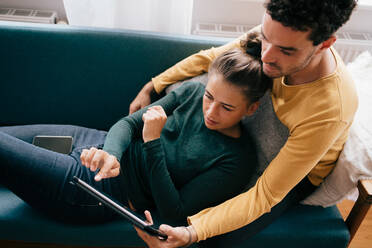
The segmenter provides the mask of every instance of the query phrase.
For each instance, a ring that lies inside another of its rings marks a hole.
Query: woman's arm
[[[105,151],[113,155],[120,161],[123,153],[126,150],[133,138],[138,138],[142,137],[142,133],[144,124],[143,119],[143,115],[148,109],[150,107],[158,105],[163,108],[167,116],[172,115],[173,111],[181,104],[185,101],[186,98],[190,97],[200,84],[195,84],[183,85],[157,101],[147,107],[136,112],[119,120],[116,124],[111,127],[107,135],[103,149]]]
[[[157,105],[161,106],[164,110],[167,115],[171,115],[173,111],[179,104],[178,100],[179,96],[178,92],[172,92],[145,108],[138,111],[130,115],[123,118],[111,127],[107,135],[103,149],[105,151],[113,155],[120,161],[123,153],[128,147],[132,140],[132,139],[142,137],[143,122],[142,115],[147,111],[149,107]]]

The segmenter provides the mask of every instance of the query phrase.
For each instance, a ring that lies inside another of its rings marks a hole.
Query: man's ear
[[[260,104],[260,102],[258,101],[251,103],[249,107],[248,108],[246,115],[249,116],[255,113],[255,112],[258,108]]]
[[[327,49],[331,47],[336,41],[336,39],[337,39],[335,35],[333,35],[325,41],[321,43],[321,48],[320,46],[321,51],[323,49]]]

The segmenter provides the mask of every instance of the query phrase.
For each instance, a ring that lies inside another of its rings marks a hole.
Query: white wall
[[[137,1],[129,0],[119,0],[116,4],[115,20],[118,27],[129,29],[149,30],[153,31],[183,34],[190,34],[191,28],[191,23],[193,0],[135,0]]]
[[[58,19],[66,20],[66,16],[64,7],[63,2],[63,0],[0,0],[0,7],[13,8],[29,9],[48,10],[52,10],[57,11],[58,15]]]
[[[372,33],[372,24],[371,26],[372,20],[372,6],[368,5],[361,5],[356,7],[356,8],[353,12],[349,20],[349,21],[340,29],[344,31],[359,32],[363,32]]]
[[[177,34],[191,34],[191,24],[193,0],[105,0],[63,0],[70,25],[89,26],[141,30],[163,32]]]
[[[255,26],[261,23],[261,19],[264,12],[263,2],[259,0],[252,0],[248,1],[242,0],[194,0],[193,14],[192,25],[192,29],[195,29],[195,24],[198,22],[216,23],[223,24],[238,24],[251,26]]]

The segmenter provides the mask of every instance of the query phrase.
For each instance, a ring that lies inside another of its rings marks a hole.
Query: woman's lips
[[[214,121],[207,117],[205,118],[207,119],[205,119],[207,123],[207,124],[212,126],[217,124],[218,123]]]

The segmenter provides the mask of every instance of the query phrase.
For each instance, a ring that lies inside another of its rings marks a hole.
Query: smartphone
[[[114,211],[137,227],[144,231],[153,236],[157,236],[160,240],[167,240],[167,235],[163,233],[153,226],[144,221],[134,214],[131,210],[110,198],[104,194],[94,188],[84,181],[79,178],[74,176],[72,181],[70,183],[77,186],[88,193],[98,200],[102,204],[103,204]]]
[[[33,138],[33,140],[32,144],[46,149],[65,154],[69,154],[72,150],[73,138],[72,136],[54,136],[42,135],[38,135]]]

